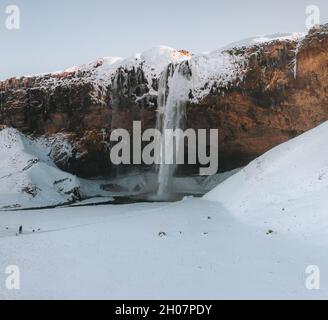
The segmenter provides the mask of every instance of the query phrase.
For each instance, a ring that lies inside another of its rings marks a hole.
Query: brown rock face
[[[302,41],[290,40],[279,40],[249,47],[235,48],[228,51],[229,56],[242,57],[243,78],[236,78],[224,86],[218,81],[205,96],[196,102],[191,98],[187,106],[187,127],[196,129],[219,128],[220,171],[224,171],[245,165],[271,148],[296,136],[328,120],[328,26],[323,26],[318,29],[313,29]],[[159,83],[159,76],[147,77],[143,63],[129,68],[119,66],[104,79],[99,80],[99,70],[103,67],[104,61],[100,60],[93,65],[70,72],[32,77],[15,78],[0,82],[0,126],[12,126],[29,135],[44,136],[65,135],[73,146],[73,154],[64,154],[57,145],[52,153],[56,162],[62,169],[81,176],[91,177],[110,174],[113,170],[109,158],[109,136],[113,129],[124,128],[131,131],[133,120],[141,120],[143,129],[155,128],[157,115],[157,94]]]
[[[263,45],[233,50],[232,54],[241,54],[247,56],[248,64],[243,81],[226,89],[217,90],[206,97],[198,104],[191,104],[188,108],[188,126],[200,128],[211,128],[216,127],[220,129],[220,169],[224,171],[242,166],[275,146],[299,135],[328,120],[328,27],[323,27],[311,31],[298,46],[296,41],[275,41]]]
[[[156,120],[156,98],[148,95],[147,81],[144,77],[142,69],[134,70],[117,69],[113,78],[101,83],[101,86],[95,84],[92,73],[102,65],[98,63],[89,70],[27,78],[15,78],[0,82],[0,124],[18,129],[25,134],[36,136],[55,136],[63,133],[74,148],[71,155],[62,154],[60,146],[56,145],[52,153],[57,165],[62,169],[81,176],[92,177],[110,174],[112,170],[107,143],[112,130],[119,128],[131,130],[133,120],[140,120],[146,129],[153,127]],[[146,96],[137,102],[135,97]]]

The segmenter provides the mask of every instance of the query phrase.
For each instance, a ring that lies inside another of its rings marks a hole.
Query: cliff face
[[[187,63],[192,77],[187,112],[187,128],[219,128],[220,172],[242,166],[269,149],[314,127],[328,119],[328,26],[323,26],[312,30],[304,37],[285,37],[264,42],[231,48],[201,56],[190,56],[188,52],[164,48],[154,49],[133,58],[125,60],[104,58],[92,64],[58,73],[41,76],[16,78],[0,82],[0,126],[7,126],[16,128],[25,134],[35,136],[49,136],[64,135],[74,148],[71,152],[66,152],[58,144],[54,144],[52,155],[59,167],[75,174],[89,177],[108,174],[112,170],[109,160],[109,136],[112,130],[118,128],[132,129],[132,121],[141,119],[143,129],[155,127],[157,115],[157,98],[160,74],[168,64]]]
[[[306,37],[298,40],[280,40],[245,48],[234,49],[230,52],[235,55],[243,55],[247,61],[247,66],[242,81],[237,80],[227,88],[220,88],[205,97],[198,103],[191,103],[188,109],[188,126],[197,127],[218,127],[220,131],[221,164],[224,169],[230,169],[241,166],[275,146],[292,138],[328,120],[328,30],[326,26],[310,31]]]

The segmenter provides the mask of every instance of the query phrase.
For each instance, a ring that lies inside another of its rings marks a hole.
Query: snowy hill
[[[79,66],[75,66],[62,71],[58,71],[48,74],[42,74],[35,76],[34,75],[17,78],[15,79],[38,77],[42,87],[51,88],[55,88],[58,86],[68,86],[77,83],[92,83],[98,89],[107,87],[112,84],[112,81],[115,76],[118,69],[121,69],[129,71],[133,70],[142,69],[146,78],[150,88],[153,80],[159,78],[160,74],[168,64],[173,63],[175,64],[191,58],[191,55],[185,51],[181,51],[165,46],[157,46],[144,51],[124,59],[119,57],[104,57],[100,58],[95,61]]]
[[[24,136],[16,130],[12,128],[7,128],[0,131],[0,156],[1,160],[0,169],[0,209],[13,209],[37,207],[50,206],[54,206],[74,201],[84,197],[99,195],[104,195],[104,191],[100,190],[99,186],[95,183],[82,180],[68,173],[62,171],[56,167],[50,157],[51,148],[55,143],[68,153],[70,148],[64,137],[57,136],[57,138],[48,140],[41,138],[33,140]]]
[[[275,148],[254,161],[241,171],[224,182],[208,194],[204,199],[218,202],[239,220],[258,227],[275,232],[294,235],[298,237],[315,239],[327,242],[328,215],[327,211],[328,205],[328,147],[326,141],[328,133],[328,122],[290,141]]]
[[[265,43],[268,43],[274,41],[282,41],[286,40],[295,41],[299,41],[306,36],[306,33],[273,33],[275,34],[270,34],[260,35],[253,37],[252,37],[231,43],[224,47],[220,49],[223,50],[228,50],[234,48],[248,47]]]

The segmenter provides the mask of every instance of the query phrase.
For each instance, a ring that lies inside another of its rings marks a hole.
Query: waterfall
[[[293,71],[294,79],[297,79],[297,75],[298,61],[297,62],[298,57],[299,49],[301,45],[301,42],[299,41],[296,46],[295,50],[295,54],[294,69]]]
[[[170,140],[167,134],[167,129],[184,129],[186,122],[186,107],[191,87],[190,83],[191,77],[191,71],[188,60],[178,65],[170,64],[162,74],[159,81],[158,98],[157,128],[162,134],[158,172],[158,197],[165,198],[170,196],[170,189],[173,177],[177,167],[175,159],[176,155],[176,150],[175,145],[170,145]],[[168,159],[174,159],[174,164],[167,164]],[[180,148],[178,144],[176,148]]]

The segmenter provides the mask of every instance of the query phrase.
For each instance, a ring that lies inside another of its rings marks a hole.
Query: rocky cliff
[[[255,38],[246,43],[236,44],[219,51],[204,55],[192,55],[185,51],[179,51],[165,47],[155,48],[125,60],[117,58],[104,58],[85,66],[73,68],[60,73],[10,79],[0,82],[0,127],[14,127],[26,135],[51,137],[54,141],[51,155],[60,168],[77,175],[91,177],[110,174],[112,170],[109,159],[109,135],[113,129],[120,128],[131,130],[133,120],[141,120],[143,129],[155,127],[157,118],[159,81],[161,74],[168,66],[183,63],[189,68],[191,77],[187,106],[187,128],[219,128],[220,171],[226,171],[246,164],[269,149],[314,127],[328,119],[328,26],[322,26],[304,35],[285,35],[261,39]],[[63,137],[73,146],[69,151],[60,147]]]

